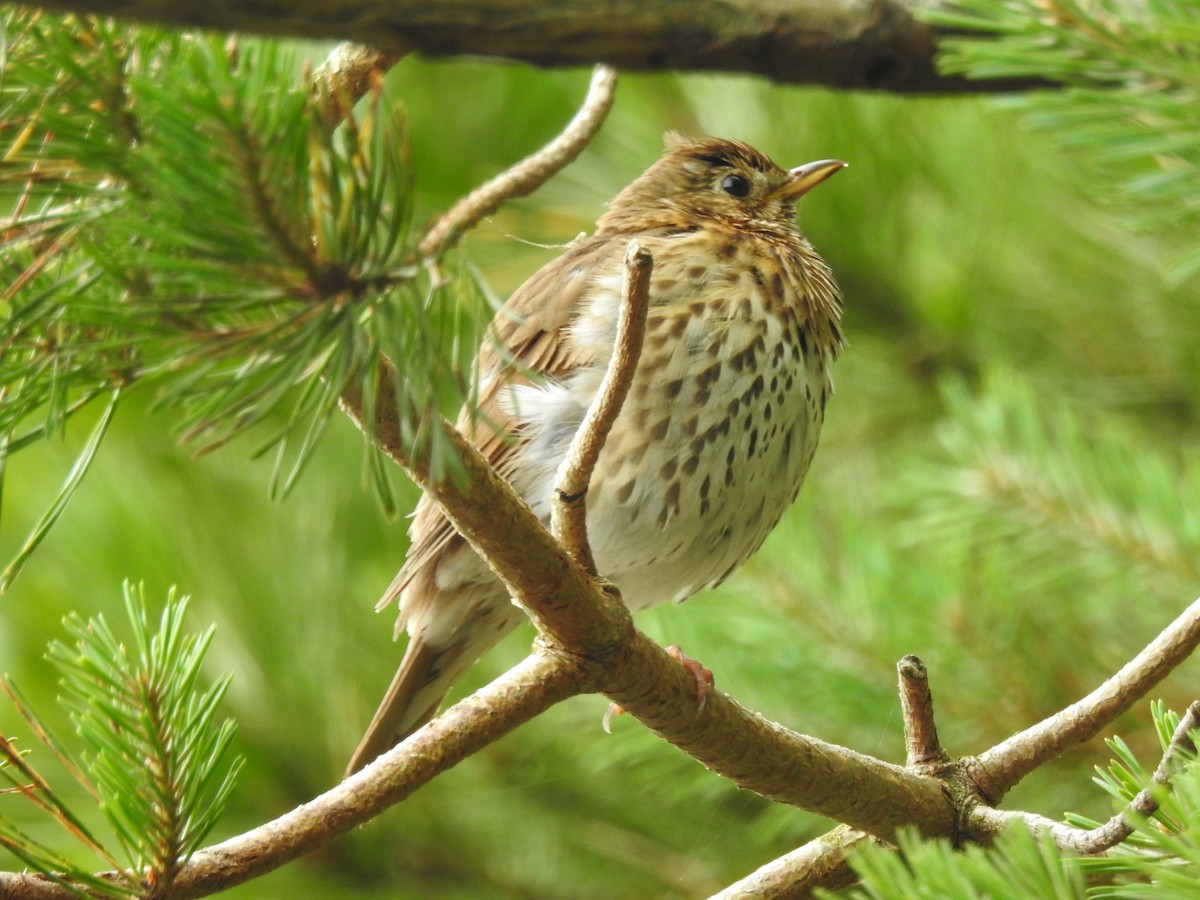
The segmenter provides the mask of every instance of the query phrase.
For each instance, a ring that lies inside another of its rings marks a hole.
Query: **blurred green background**
[[[1169,287],[1162,274],[1173,236],[1132,235],[1101,201],[1112,192],[1049,138],[984,98],[899,98],[780,87],[740,76],[624,76],[613,113],[586,154],[532,198],[512,203],[470,235],[465,250],[502,297],[595,220],[607,200],[658,156],[664,130],[746,139],[786,166],[836,156],[852,167],[803,201],[800,222],[844,286],[849,345],[840,362],[821,449],[800,499],[759,555],[721,589],[639,617],[639,626],[711,666],[719,688],[791,727],[896,762],[904,757],[893,666],[907,652],[929,664],[942,737],[953,754],[977,753],[1081,696],[1133,655],[1197,594],[1200,524],[1194,447],[1200,422],[1200,311],[1194,283]],[[249,761],[217,840],[299,805],[335,782],[399,659],[390,615],[370,611],[405,554],[405,522],[387,522],[363,482],[360,437],[339,421],[293,496],[279,505],[266,500],[270,463],[249,461],[253,437],[197,460],[144,395],[123,406],[92,474],[0,607],[0,664],[62,731],[53,673],[41,655],[68,610],[121,621],[121,579],[143,580],[155,598],[173,584],[192,596],[195,628],[218,623],[209,667],[235,676],[225,711],[240,723],[236,747]],[[703,897],[829,827],[831,823],[735,789],[624,717],[601,732],[602,697],[567,701],[327,850],[228,894],[232,897]],[[421,221],[552,136],[583,98],[589,74],[476,63],[406,59],[388,79],[409,112]],[[63,442],[37,446],[11,460],[0,549],[11,555],[64,476],[89,422],[78,420]],[[1028,779],[1007,802],[1058,818],[1066,809],[1107,818],[1111,801],[1090,784],[1091,766],[1108,758],[1098,741]],[[460,690],[478,686],[522,657],[533,633],[525,628],[480,664]],[[1146,703],[1116,726],[1149,759],[1156,751]],[[1180,710],[1196,694],[1193,662],[1155,693]],[[1,706],[0,725],[20,731],[11,708]]]

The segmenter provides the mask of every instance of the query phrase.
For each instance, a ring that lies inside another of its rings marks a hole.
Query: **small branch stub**
[[[934,719],[932,694],[929,687],[927,670],[923,662],[915,655],[907,655],[898,662],[899,690],[905,732],[906,752],[906,766],[916,769],[948,763],[951,759],[940,744]]]

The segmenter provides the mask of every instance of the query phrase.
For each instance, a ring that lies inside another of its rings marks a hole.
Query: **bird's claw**
[[[666,653],[679,662],[682,666],[693,678],[698,710],[704,710],[714,685],[714,677],[712,671],[695,659],[684,654],[679,645],[671,645],[666,648]]]

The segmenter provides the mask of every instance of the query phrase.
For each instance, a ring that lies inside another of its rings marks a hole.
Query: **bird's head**
[[[609,212],[601,219],[600,226],[620,230],[639,230],[657,225],[686,224],[689,218],[714,219],[738,227],[755,229],[794,228],[795,201],[847,164],[837,160],[820,160],[787,171],[751,146],[737,141],[711,138],[692,140],[668,133],[664,155],[612,201]]]

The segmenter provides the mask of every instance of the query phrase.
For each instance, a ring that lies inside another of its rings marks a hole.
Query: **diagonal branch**
[[[1132,707],[1200,646],[1200,602],[1198,598],[1132,660],[1094,691],[1070,706],[1000,743],[977,757],[968,767],[981,792],[991,805],[996,805],[1007,792],[1026,776],[1067,749],[1094,737],[1118,716]]]

